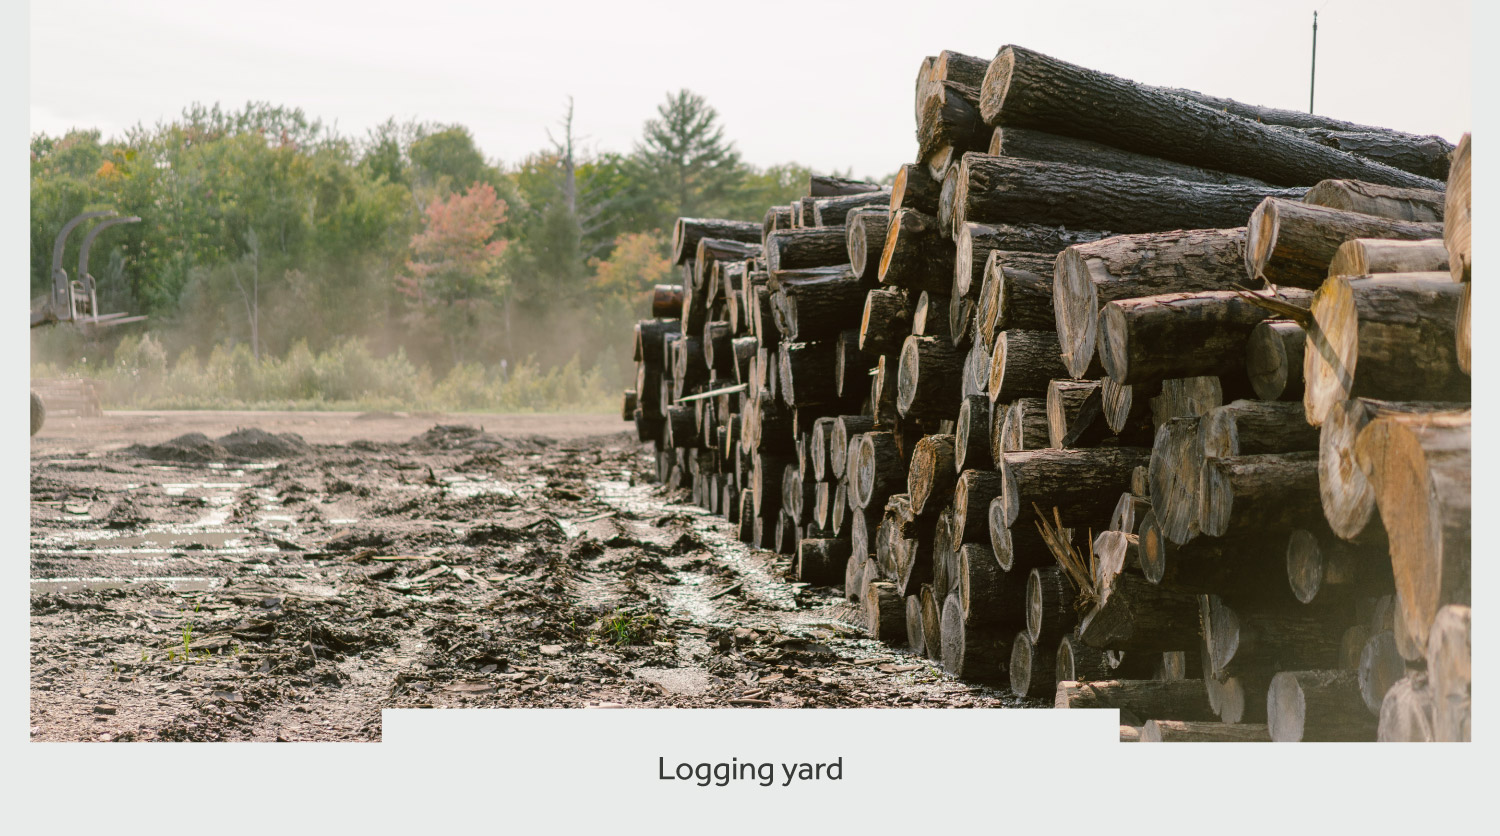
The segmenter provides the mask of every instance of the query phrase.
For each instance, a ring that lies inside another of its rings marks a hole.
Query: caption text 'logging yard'
[[[635,327],[636,388],[625,392],[624,415],[656,449],[657,476],[736,525],[744,542],[792,555],[799,581],[844,587],[875,637],[926,654],[963,679],[1005,682],[1020,696],[1053,697],[1058,708],[1119,707],[1122,740],[1468,740],[1470,683],[1469,136],[1459,143],[1135,83],[1007,45],[990,61],[946,51],[923,61],[916,83],[917,162],[902,166],[892,187],[814,176],[805,198],[767,210],[763,224],[681,217],[672,242],[683,283],[655,288],[652,316]]]

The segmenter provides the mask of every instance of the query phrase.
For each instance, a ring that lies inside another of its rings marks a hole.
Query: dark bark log
[[[787,405],[795,407],[827,402],[833,399],[835,390],[835,345],[830,342],[809,343],[783,342],[779,353],[780,371],[778,383],[782,399]]]
[[[1204,461],[1199,488],[1199,530],[1210,537],[1222,537],[1268,530],[1287,530],[1316,524],[1321,518],[1321,507],[1315,500],[1318,491],[1317,456],[1313,451],[1213,458]]]
[[[1206,674],[1221,681],[1232,676],[1268,674],[1277,670],[1336,667],[1341,653],[1342,628],[1326,614],[1320,616],[1305,614],[1300,611],[1282,612],[1235,609],[1224,603],[1219,595],[1201,595],[1199,599],[1201,628],[1205,653],[1203,661]]]
[[[1388,690],[1381,708],[1377,731],[1377,741],[1382,742],[1431,742],[1435,740],[1433,725],[1433,699],[1424,673],[1410,673]]]
[[[753,491],[747,488],[739,491],[737,501],[738,505],[737,520],[737,539],[748,544],[753,540],[754,532],[754,502]]]
[[[816,420],[813,425],[813,430],[808,449],[810,464],[815,479],[820,482],[831,481],[834,477],[829,469],[828,456],[834,424],[837,419],[832,416],[826,416]]]
[[[1062,361],[1056,332],[1009,330],[997,335],[987,393],[992,403],[1009,403],[1024,398],[1044,398],[1051,379],[1068,377]]]
[[[941,626],[942,663],[946,672],[959,678],[983,682],[996,682],[1002,680],[1004,663],[1008,660],[1009,650],[1005,636],[993,627],[967,623],[964,615],[962,603],[957,595],[950,594],[943,603]]]
[[[1005,46],[989,67],[981,92],[981,111],[986,123],[1038,130],[1105,142],[1124,150],[1249,177],[1280,185],[1308,184],[1334,176],[1392,185],[1434,188],[1434,181],[1318,144],[1314,140],[1195,102],[1163,90],[1073,65],[1018,47]]]
[[[693,262],[693,290],[704,294],[705,303],[712,306],[716,295],[710,287],[710,279],[714,270],[722,263],[739,262],[760,256],[762,251],[761,244],[756,240],[747,242],[733,239],[703,238],[698,241]]]
[[[1440,182],[1447,178],[1449,170],[1449,158],[1454,146],[1439,136],[1411,136],[1382,129],[1348,130],[1304,128],[1297,131],[1303,136],[1326,146],[1358,155],[1367,159]]]
[[[1211,227],[1230,228],[1238,225],[1268,196],[1298,201],[1305,190],[1189,182],[1166,177],[1151,177],[1063,163],[1038,162],[970,153],[963,155],[954,199],[953,218],[955,226],[965,223],[1029,223],[1132,233]]]
[[[845,226],[850,215],[857,210],[876,207],[888,211],[889,201],[889,192],[883,190],[819,199],[814,202],[814,215],[816,227],[830,227]]]
[[[848,541],[839,539],[804,539],[799,543],[797,558],[797,579],[802,582],[818,585],[836,585],[843,582],[851,552]]]
[[[1009,666],[1010,687],[1013,693],[1020,697],[1039,698],[1055,694],[1057,681],[1051,676],[1055,670],[1055,645],[1036,645],[1023,630],[1013,641]]]
[[[843,479],[839,479],[834,485],[830,514],[830,529],[835,537],[849,537],[849,506],[847,490],[847,482]]]
[[[922,616],[922,601],[919,594],[905,596],[905,622],[907,634],[907,645],[915,652],[921,653],[925,651],[927,642],[924,632],[925,625]]]
[[[748,243],[758,243],[761,238],[761,225],[754,222],[711,219],[678,218],[674,225],[672,239],[672,264],[681,265],[693,259],[700,241],[705,238],[724,239]]]
[[[938,210],[941,182],[933,178],[922,164],[904,164],[897,172],[892,188],[889,207],[892,215],[904,209],[915,210],[930,216],[935,216]],[[871,250],[872,254],[880,250]]]
[[[879,191],[884,188],[878,184],[864,181],[814,174],[809,177],[809,196],[816,198],[858,194]]]
[[[1192,722],[1172,720],[1148,720],[1141,731],[1140,742],[1197,742],[1218,743],[1241,742],[1271,742],[1268,726],[1264,724],[1209,722]]]
[[[755,298],[752,311],[753,332],[760,347],[773,347],[779,342],[781,335],[776,323],[771,291],[767,285],[753,287]]]
[[[1319,430],[1307,424],[1301,403],[1242,399],[1214,409],[1201,419],[1199,426],[1200,442],[1204,456],[1210,458],[1317,450],[1319,445]]]
[[[1032,642],[1044,646],[1052,646],[1074,634],[1078,619],[1075,603],[1079,593],[1073,583],[1058,566],[1034,568],[1028,573],[1025,610],[1026,632]]]
[[[1294,530],[1287,539],[1286,560],[1287,577],[1294,596],[1302,603],[1322,602],[1343,593],[1347,598],[1357,590],[1363,592],[1388,592],[1392,585],[1386,544],[1381,540],[1361,547],[1340,540],[1324,527],[1320,526]]]
[[[1080,622],[1079,631],[1081,640],[1094,647],[1128,652],[1156,653],[1194,648],[1198,641],[1198,602],[1194,596],[1165,589],[1130,574],[1117,575],[1108,593]]]
[[[1469,401],[1471,380],[1458,365],[1454,328],[1460,286],[1440,274],[1390,274],[1367,279],[1329,278],[1311,300],[1315,326],[1304,361],[1305,390],[1303,399],[1309,422],[1320,425],[1334,404],[1357,396],[1403,401]]]
[[[958,543],[954,540],[953,533],[954,512],[950,505],[939,512],[932,526],[932,545],[933,571],[932,584],[941,598],[958,589],[959,576],[958,555]]]
[[[1272,680],[1267,700],[1268,724],[1272,740],[1276,742],[1321,742],[1372,741],[1376,739],[1377,723],[1363,708],[1355,675],[1347,671],[1331,670],[1301,670],[1279,672]]]
[[[939,596],[932,584],[923,584],[919,593],[925,645],[921,650],[927,658],[941,662],[942,656],[941,629],[942,621],[942,604],[944,596]]]
[[[960,472],[953,490],[953,502],[955,514],[954,542],[985,542],[988,538],[988,519],[990,503],[1005,490],[1005,480],[1003,474],[996,470],[979,470],[971,469]]]
[[[906,483],[913,513],[918,516],[935,512],[950,501],[957,476],[955,468],[955,435],[927,435],[916,444],[911,460]]]
[[[965,396],[960,408],[955,434],[954,468],[960,472],[967,469],[990,469],[993,464],[989,436],[992,423],[991,406],[987,397],[981,394]]]
[[[1098,312],[1111,301],[1171,293],[1190,293],[1213,290],[1226,290],[1244,283],[1244,253],[1245,229],[1202,229],[1119,236],[1067,248],[1057,257],[1052,288],[1055,325],[1071,377],[1082,377],[1096,353]]]
[[[703,360],[714,380],[732,378],[734,373],[734,357],[730,344],[732,339],[730,326],[726,321],[706,322],[701,346],[703,353]]]
[[[1053,265],[1057,257],[1044,254],[1031,254],[1010,250],[995,250],[988,255],[985,268],[985,287],[992,288],[981,300],[993,295],[993,300],[981,306],[986,311],[979,334],[989,348],[999,333],[1009,330],[1053,331],[1057,327],[1053,303]]]
[[[1401,611],[1396,618],[1419,647],[1426,647],[1429,629],[1441,605],[1470,604],[1471,517],[1471,433],[1469,412],[1422,415],[1389,415],[1377,418],[1361,431],[1355,445],[1355,457],[1369,478],[1390,543],[1390,554]]]
[[[1285,575],[1285,558],[1274,549],[1254,539],[1198,538],[1179,546],[1168,540],[1154,512],[1148,512],[1139,523],[1138,550],[1144,577],[1150,582],[1172,591],[1200,594],[1232,589],[1250,599],[1278,599],[1285,594],[1277,579]]]
[[[1244,375],[1244,358],[1250,334],[1257,324],[1273,315],[1235,291],[1205,291],[1194,293],[1170,294],[1112,301],[1100,310],[1098,352],[1104,371],[1121,384],[1147,383],[1172,378]],[[1279,300],[1303,307],[1312,299],[1310,292],[1294,288],[1278,288]]]
[[[975,543],[958,545],[953,554],[951,587],[964,607],[964,618],[968,624],[997,628],[1005,631],[1025,626],[1025,579],[1003,571],[988,546]]]
[[[889,225],[889,210],[868,208],[851,212],[845,222],[846,236],[846,249],[851,269],[858,278],[867,284],[877,283],[879,275],[879,257],[882,252]]]
[[[867,289],[861,281],[850,273],[842,271],[836,275],[782,282],[773,299],[773,304],[783,312],[786,327],[781,329],[786,339],[797,341],[814,340],[834,336],[847,327],[860,316],[866,301]]]
[[[666,439],[668,446],[679,448],[695,448],[701,444],[693,408],[690,406],[673,404],[666,412]]]
[[[786,467],[792,460],[786,457],[757,453],[753,456],[753,465],[750,485],[754,501],[753,508],[755,517],[768,517],[782,505],[782,478]]]
[[[667,356],[663,350],[668,338],[682,335],[681,321],[677,319],[652,319],[639,321],[636,325],[636,340],[635,359],[642,364],[660,369],[668,366]]]
[[[856,508],[879,508],[889,496],[904,486],[906,471],[893,434],[889,432],[867,432],[855,437],[857,441],[851,443],[851,459],[847,462],[851,499]]]
[[[961,393],[964,403],[973,398],[979,398],[985,402],[987,416],[989,402],[987,394],[989,377],[993,363],[993,357],[980,340],[972,340],[969,344],[965,355]]]
[[[1143,448],[1121,447],[1006,453],[1003,460],[1005,516],[1006,526],[1031,528],[1036,519],[1035,502],[1050,519],[1055,507],[1065,525],[1078,529],[1088,528],[1097,531],[1105,529],[1120,492],[1129,486],[1132,468],[1149,460],[1150,451]]]
[[[1357,670],[1357,681],[1360,695],[1370,714],[1378,718],[1386,695],[1392,686],[1406,676],[1406,663],[1397,649],[1394,635],[1389,631],[1383,631],[1370,637],[1361,649]]]
[[[949,320],[949,300],[947,296],[934,294],[929,291],[923,291],[919,296],[912,315],[912,335],[938,337],[948,339],[951,335],[951,324]]]
[[[1005,423],[1002,432],[1002,443],[997,459],[1004,453],[1046,449],[1049,444],[1049,424],[1045,398],[1018,398],[1010,403],[1006,411]]]
[[[906,614],[904,597],[899,594],[894,584],[886,582],[867,582],[862,600],[866,628],[873,639],[899,646],[906,641]]]
[[[1254,178],[1231,174],[1122,150],[1099,142],[1021,128],[995,127],[987,151],[990,155],[1037,161],[1067,163],[1141,175],[1176,178],[1180,180],[1220,184],[1264,187],[1268,184]]]
[[[1466,132],[1453,154],[1445,199],[1443,239],[1448,249],[1451,274],[1455,281],[1469,282],[1471,275],[1471,136]]]
[[[1122,722],[1132,725],[1142,725],[1148,719],[1169,718],[1203,722],[1217,719],[1209,706],[1202,680],[1157,681],[1153,680],[1107,680],[1088,682],[1065,680],[1058,683],[1054,707],[1061,709],[1119,709]]]
[[[1360,276],[1393,273],[1449,272],[1448,252],[1440,239],[1417,240],[1355,239],[1342,243],[1328,268],[1328,276]]]
[[[633,389],[627,389],[623,391],[622,408],[622,420],[628,421],[633,420],[634,415],[638,408],[637,403],[637,392]]]
[[[1097,595],[1106,595],[1118,576],[1123,572],[1128,571],[1135,573],[1141,570],[1139,540],[1138,535],[1112,530],[1104,530],[1096,536],[1092,545],[1094,558],[1097,562],[1095,569],[1094,588]]]
[[[842,226],[807,228],[773,233],[766,237],[765,255],[768,270],[773,273],[783,270],[841,265],[847,263],[847,251],[846,232]]]
[[[762,233],[760,239],[763,247],[769,234],[776,231],[792,229],[792,210],[789,205],[771,206],[766,212],[762,222]]]
[[[1396,220],[1429,223],[1443,223],[1445,193],[1441,190],[1400,188],[1350,180],[1329,179],[1319,182],[1304,195],[1303,202],[1312,205]]]
[[[1246,268],[1252,281],[1264,280],[1280,287],[1318,288],[1327,276],[1328,268],[1339,248],[1345,241],[1364,238],[1404,240],[1423,240],[1442,236],[1442,224],[1402,221],[1307,204],[1300,201],[1272,197],[1265,200],[1249,215],[1246,244]]]
[[[896,402],[897,397],[898,357],[891,355],[881,355],[878,361],[872,378],[871,397],[871,410],[877,426],[883,429],[897,427],[899,418]]]
[[[1058,682],[1066,681],[1087,682],[1112,679],[1114,675],[1106,659],[1106,652],[1084,644],[1074,635],[1063,636],[1057,645],[1054,680]]]
[[[1246,346],[1246,373],[1257,397],[1264,400],[1300,401],[1304,390],[1302,374],[1306,334],[1301,325],[1289,320],[1267,320],[1255,325]]]
[[[1429,632],[1426,648],[1427,673],[1431,692],[1433,738],[1439,742],[1466,742],[1471,740],[1472,665],[1471,640],[1471,612],[1468,606],[1448,605],[1440,609]]]
[[[929,84],[923,92],[923,101],[917,120],[918,160],[925,161],[941,156],[956,157],[968,151],[983,151],[988,147],[991,130],[984,122],[974,102],[978,89],[953,82],[937,82]]]
[[[860,349],[872,355],[897,353],[906,337],[910,335],[913,309],[904,290],[892,288],[882,288],[868,291],[860,325]]]
[[[680,319],[682,306],[682,293],[680,285],[661,284],[653,286],[651,303],[652,317],[659,319]],[[643,359],[637,356],[636,360]]]
[[[879,280],[882,285],[907,288],[916,293],[927,291],[946,294],[951,288],[956,247],[951,239],[940,232],[936,218],[911,209],[902,209],[891,216],[879,263]]]
[[[933,337],[910,336],[903,344],[900,358],[896,404],[898,410],[903,417],[911,420],[926,419],[938,420],[949,418],[955,413],[961,397],[963,364],[964,354],[945,339]]]

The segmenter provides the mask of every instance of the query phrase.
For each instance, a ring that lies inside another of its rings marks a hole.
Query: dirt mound
[[[199,463],[222,462],[231,457],[231,453],[202,433],[195,432],[182,435],[165,442],[149,447],[133,446],[127,451],[145,458],[160,461],[184,463]]]
[[[310,449],[306,441],[300,436],[294,433],[273,434],[257,428],[238,428],[233,432],[218,439],[217,443],[232,455],[246,459],[280,459],[291,458],[303,455]]]
[[[465,425],[437,425],[408,443],[413,447],[421,450],[462,451],[480,453],[494,451],[528,451],[551,447],[554,443],[552,439],[534,435],[511,438],[502,438],[487,433],[481,428]]]

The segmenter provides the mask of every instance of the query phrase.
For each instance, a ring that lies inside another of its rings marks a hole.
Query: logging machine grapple
[[[113,209],[81,213],[62,226],[54,242],[50,274],[52,281],[50,294],[31,307],[31,328],[67,322],[91,335],[103,328],[143,320],[146,316],[129,316],[123,313],[100,314],[97,301],[96,282],[88,268],[90,252],[94,242],[102,231],[117,225],[140,222],[140,217],[120,216]],[[88,229],[80,246],[76,274],[71,279],[61,263],[69,234],[83,223],[103,219]],[[41,428],[46,418],[46,407],[36,390],[31,390],[30,433],[34,436]]]

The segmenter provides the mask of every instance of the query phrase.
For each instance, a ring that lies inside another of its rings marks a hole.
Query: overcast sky
[[[570,95],[576,102],[576,131],[595,149],[627,151],[668,91],[686,86],[706,96],[747,161],[759,165],[796,161],[823,171],[852,168],[856,175],[883,176],[914,155],[912,86],[921,58],[947,48],[990,59],[1002,44],[1015,43],[1086,66],[1153,84],[1187,87],[1256,104],[1296,109],[1307,108],[1312,11],[1319,9],[1316,110],[1329,116],[1455,139],[1470,126],[1471,74],[1468,2],[1346,0],[1232,2],[957,2],[706,2],[398,2],[206,2],[74,0],[31,5],[30,122],[32,132],[58,133],[72,126],[97,127],[110,136],[135,123],[170,119],[194,101],[236,108],[253,99],[294,106],[355,136],[390,117],[467,125],[487,156],[510,163],[544,146]]]

